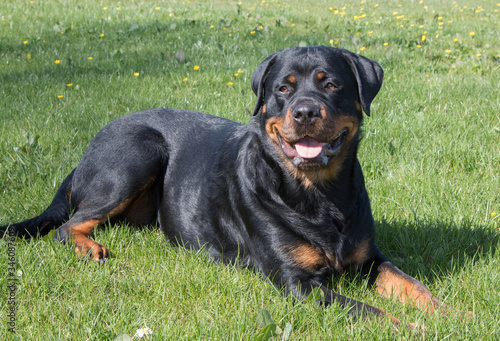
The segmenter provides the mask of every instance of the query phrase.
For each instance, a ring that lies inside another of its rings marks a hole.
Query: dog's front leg
[[[390,298],[395,297],[402,302],[410,302],[419,308],[431,313],[437,310],[449,311],[448,307],[434,296],[428,288],[424,284],[412,277],[404,273],[388,260],[379,263],[375,262],[372,270],[370,274],[371,280],[375,287],[378,293],[385,297]]]

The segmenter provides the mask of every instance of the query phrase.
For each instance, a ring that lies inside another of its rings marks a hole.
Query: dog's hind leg
[[[142,126],[133,126],[124,131],[113,132],[103,131],[92,141],[74,173],[71,197],[72,205],[75,209],[74,215],[65,223],[57,229],[55,238],[61,241],[75,243],[75,252],[82,257],[88,254],[95,261],[109,258],[109,251],[101,244],[89,239],[95,227],[109,220],[126,220],[137,225],[148,225],[156,223],[160,191],[167,162],[167,152],[164,139],[160,133],[153,128]]]

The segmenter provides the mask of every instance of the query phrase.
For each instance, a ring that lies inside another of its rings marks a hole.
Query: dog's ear
[[[362,107],[365,113],[369,116],[370,114],[370,104],[380,90],[382,83],[384,73],[382,67],[375,61],[348,51],[344,49],[344,57],[350,65],[355,75],[357,82],[359,95]]]
[[[270,71],[276,60],[277,56],[283,52],[283,50],[281,50],[267,57],[255,70],[252,75],[251,84],[253,92],[256,94],[257,98],[255,107],[252,115],[254,116],[257,115],[263,104],[264,98],[264,89],[265,81]]]

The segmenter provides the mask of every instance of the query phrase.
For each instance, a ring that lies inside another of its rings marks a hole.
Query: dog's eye
[[[289,91],[288,87],[284,85],[282,86],[278,89],[278,90],[283,93],[285,93]]]
[[[336,87],[333,83],[329,82],[328,82],[325,87],[325,88],[330,89],[335,89]]]

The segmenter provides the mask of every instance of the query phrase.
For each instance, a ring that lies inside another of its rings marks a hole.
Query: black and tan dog
[[[252,122],[245,125],[201,113],[169,109],[144,110],[115,120],[101,130],[90,144],[79,164],[63,182],[50,206],[38,217],[9,226],[20,236],[42,235],[57,227],[56,238],[74,243],[78,255],[89,254],[95,260],[107,259],[109,253],[106,247],[88,238],[95,227],[109,220],[124,220],[137,225],[159,225],[169,241],[197,249],[202,247],[216,260],[240,262],[259,269],[277,285],[300,297],[306,297],[316,287],[324,291],[324,304],[335,301],[354,312],[390,316],[382,310],[342,296],[327,288],[326,282],[331,276],[344,270],[356,268],[369,277],[369,282],[384,296],[396,296],[403,301],[410,301],[429,311],[446,308],[423,284],[400,271],[380,252],[375,243],[375,227],[360,165],[356,157],[364,111],[368,116],[371,103],[381,87],[384,70],[376,62],[342,49],[323,47],[288,48],[270,56],[253,72],[252,87],[257,96]],[[4,233],[9,227],[3,226],[0,231]]]

